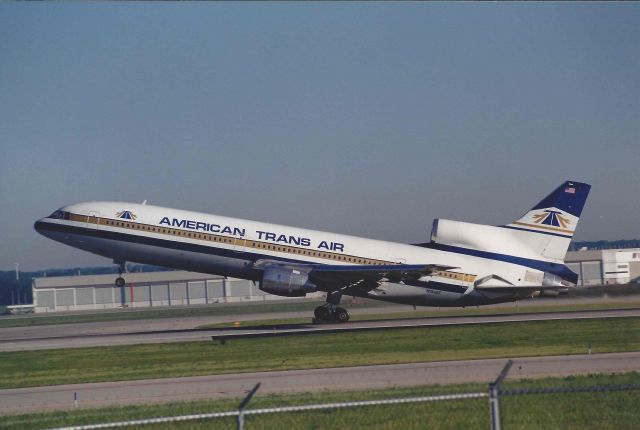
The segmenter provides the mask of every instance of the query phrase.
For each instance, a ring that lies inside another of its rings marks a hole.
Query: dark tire
[[[315,319],[323,320],[327,320],[331,315],[328,308],[325,306],[319,306],[313,311],[313,315],[317,318]]]
[[[321,307],[317,307],[314,311],[314,315],[316,319],[316,322],[325,322],[329,320],[330,320],[331,316],[329,309],[325,306],[319,306]]]
[[[342,323],[346,322],[350,319],[350,315],[346,309],[338,307],[337,309],[336,307],[335,319],[340,322]]]
[[[117,287],[121,287],[125,285],[125,279],[121,277],[117,277],[115,281],[115,284]]]

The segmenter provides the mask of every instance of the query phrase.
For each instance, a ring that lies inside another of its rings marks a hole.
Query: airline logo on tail
[[[535,214],[533,215],[534,223],[538,224],[542,224],[552,226],[561,227],[565,230],[571,223],[568,217],[563,216],[562,212],[550,210],[546,210],[541,213]]]
[[[529,212],[519,220],[514,222],[510,225],[517,228],[535,232],[560,235],[566,237],[572,237],[578,218],[568,213],[562,211],[552,206],[551,208],[533,210]]]
[[[587,184],[571,181],[565,181],[550,194],[537,204],[523,216],[505,227],[544,234],[552,235],[571,239],[577,226],[580,215],[584,206],[591,187]]]

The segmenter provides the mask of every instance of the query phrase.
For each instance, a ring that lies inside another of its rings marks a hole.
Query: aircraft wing
[[[411,279],[417,279],[430,274],[436,271],[444,271],[456,268],[452,266],[434,265],[416,265],[399,264],[395,265],[313,265],[309,274],[309,279],[317,284],[324,290],[335,290],[350,287],[376,288],[381,280],[387,280],[393,282],[398,282]]]
[[[487,287],[481,286],[475,288],[479,291],[496,292],[508,292],[524,294],[531,294],[537,292],[557,292],[566,291],[572,287],[562,286],[491,286]]]
[[[497,293],[511,293],[516,298],[532,297],[536,295],[547,296],[555,296],[567,294],[569,289],[567,286],[557,286],[506,286],[476,287],[478,291],[482,292]]]
[[[558,290],[567,289],[568,287],[564,285],[556,285],[550,286],[552,285],[542,286],[515,286],[510,285],[506,286],[478,286],[474,287],[478,290],[487,291],[500,291],[523,290],[527,289],[530,290]]]

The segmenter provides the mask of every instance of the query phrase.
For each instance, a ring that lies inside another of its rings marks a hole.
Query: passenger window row
[[[158,227],[135,223],[105,219],[104,224],[109,226],[147,231],[152,232],[222,243],[241,245],[247,247],[264,249],[273,251],[289,253],[319,258],[329,259],[359,264],[374,265],[391,265],[394,263],[383,261],[339,254],[279,245],[275,245],[262,242],[243,239],[234,239],[210,234],[190,232],[182,230],[176,229]]]
[[[434,276],[445,277],[443,278],[453,279],[464,282],[472,282],[475,280],[476,276],[474,275],[457,273],[453,272],[443,271],[437,271],[433,273]]]

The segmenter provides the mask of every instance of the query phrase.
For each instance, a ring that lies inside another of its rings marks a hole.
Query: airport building
[[[99,275],[34,278],[32,283],[33,303],[33,311],[38,313],[47,312],[105,309],[133,307],[181,306],[246,301],[285,300],[287,298],[266,294],[250,281],[228,278],[205,274],[182,271],[128,273],[125,277],[128,283],[123,287],[115,287],[114,282],[116,275]],[[568,252],[565,260],[570,269],[579,275],[578,286],[586,286],[624,284],[631,282],[640,282],[640,248],[630,249],[586,250]],[[307,294],[307,298],[323,298],[324,293]]]
[[[629,248],[625,249],[583,250],[568,252],[565,258],[566,265],[573,271],[579,275],[578,286],[584,286],[599,285],[626,284],[632,282],[640,282],[640,248]]]
[[[95,275],[34,278],[32,283],[33,303],[33,311],[37,313],[49,312],[142,307],[199,305],[214,303],[249,301],[287,300],[287,298],[268,294],[258,289],[257,285],[250,281],[183,271],[129,273],[124,276],[128,284],[122,287],[116,287],[113,282],[118,275]],[[323,297],[323,293],[307,294],[308,298]]]

